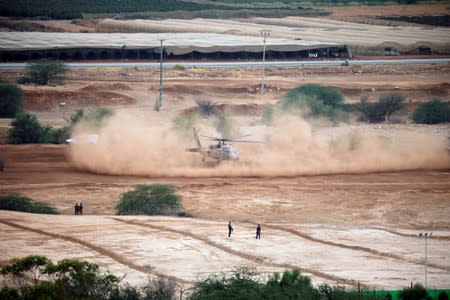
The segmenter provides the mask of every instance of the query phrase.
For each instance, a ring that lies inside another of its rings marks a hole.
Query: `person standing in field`
[[[228,224],[228,237],[230,237],[232,232],[233,232],[234,229],[233,228],[231,224],[231,220]]]
[[[79,207],[77,202],[74,207],[75,216],[76,215],[78,215],[79,211]]]
[[[256,239],[260,239],[261,237],[261,228],[260,224],[258,224],[256,230]]]

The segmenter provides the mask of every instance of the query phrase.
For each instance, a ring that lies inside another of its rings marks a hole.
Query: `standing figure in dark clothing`
[[[228,224],[228,237],[230,237],[232,232],[233,232],[233,228],[231,224],[231,220]]]
[[[258,224],[256,230],[256,239],[260,239],[261,237],[261,228],[260,224]]]
[[[79,211],[79,207],[77,202],[74,207],[75,215],[78,215]]]
[[[79,214],[82,215],[83,213],[83,206],[82,202],[80,202],[79,207]]]

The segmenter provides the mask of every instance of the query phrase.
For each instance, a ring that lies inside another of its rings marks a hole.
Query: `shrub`
[[[422,285],[417,283],[412,287],[405,288],[401,290],[399,294],[399,298],[403,300],[419,300],[424,299],[426,298],[428,294],[426,290]]]
[[[11,126],[8,132],[8,143],[14,144],[35,143],[39,143],[41,138],[42,128],[36,117],[32,114],[28,113],[17,113],[16,118],[12,121]]]
[[[345,112],[349,110],[349,106],[345,105],[343,100],[343,96],[337,89],[322,86],[318,84],[305,84],[286,93],[283,99],[279,102],[279,106],[284,110],[300,109],[306,116],[324,116],[333,120],[347,117]]]
[[[26,69],[27,73],[26,77],[28,77],[31,82],[40,85],[46,85],[50,83],[61,83],[65,78],[68,71],[68,67],[64,64],[60,62],[51,60],[42,60],[37,62],[29,64]]]
[[[361,119],[373,123],[385,121],[389,122],[390,115],[403,108],[404,104],[403,104],[405,97],[398,93],[389,93],[379,96],[378,102],[372,103],[368,102],[368,97],[366,96],[361,97],[360,102],[358,108],[361,114]]]
[[[150,185],[136,185],[134,190],[122,194],[120,202],[116,205],[116,210],[118,214],[143,215],[167,215],[175,213],[181,207],[180,200],[181,202],[181,197],[175,193],[175,187],[170,185],[156,184],[152,184]]]
[[[273,123],[274,119],[274,110],[272,106],[268,105],[267,104],[263,111],[261,119],[261,123],[265,125],[270,125]]]
[[[17,84],[29,84],[33,83],[32,79],[30,77],[26,76],[21,76],[23,77],[19,77],[16,81]]]
[[[384,116],[378,103],[370,103],[367,96],[363,96],[362,98],[361,96],[360,102],[358,105],[358,110],[360,111],[361,115],[361,120],[370,122],[372,123],[381,122],[384,120]]]
[[[45,203],[32,200],[32,199],[22,195],[14,193],[15,194],[11,194],[0,196],[0,209],[5,210],[19,211],[32,213],[45,214],[58,214],[57,209]]]
[[[22,105],[23,101],[22,99],[23,93],[20,87],[15,84],[11,84],[6,82],[0,82],[0,117],[13,117],[22,110]]]
[[[39,141],[40,143],[51,144],[59,144],[64,143],[64,142],[68,137],[67,127],[61,128],[57,128],[49,126],[44,126],[46,127],[42,127],[42,130],[41,135]]]
[[[239,268],[233,271],[231,275],[228,275],[224,273],[220,274],[213,274],[209,276],[204,280],[196,283],[194,286],[193,291],[189,298],[193,300],[214,299],[263,299],[263,284],[259,280],[258,275],[253,269],[245,268]],[[277,298],[264,297],[266,299],[275,299]]]
[[[449,102],[443,102],[438,98],[434,98],[430,101],[422,103],[417,107],[413,113],[412,118],[415,123],[424,124],[434,124],[446,122],[450,122],[450,106]]]
[[[199,108],[200,114],[203,116],[208,116],[206,117],[213,115],[217,113],[217,104],[209,100],[197,100],[195,101]]]
[[[185,66],[177,64],[176,64],[173,66],[173,70],[184,71],[186,69]]]
[[[6,295],[16,295],[16,299],[112,299],[114,292],[118,290],[119,278],[110,274],[100,272],[98,265],[84,261],[68,259],[61,260],[56,265],[44,256],[39,256],[34,255],[23,258],[12,259],[1,271],[4,276],[12,278],[18,284],[19,289],[10,288],[7,290],[2,289],[0,296],[4,293],[9,293]],[[33,285],[27,284],[29,278],[33,280]]]
[[[388,122],[391,115],[393,113],[403,108],[404,104],[403,103],[405,99],[405,96],[404,96],[399,93],[390,93],[380,96],[378,103],[379,102],[380,109],[383,114],[386,121],[387,122]]]
[[[176,282],[169,279],[165,279],[160,277],[149,281],[143,288],[144,295],[144,299],[155,299],[167,300],[176,299],[175,295],[176,293]]]

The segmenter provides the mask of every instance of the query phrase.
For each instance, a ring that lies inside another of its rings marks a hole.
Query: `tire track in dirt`
[[[13,222],[4,220],[0,220],[0,223],[2,223],[15,228],[33,232],[44,235],[78,244],[86,247],[97,252],[102,255],[106,256],[119,263],[125,265],[131,269],[144,273],[160,277],[182,283],[193,284],[194,282],[185,280],[180,278],[162,273],[154,270],[150,270],[142,266],[136,264],[114,252],[107,250],[104,248],[90,243],[77,238],[72,237],[56,233],[46,231],[25,226],[17,224]]]
[[[328,245],[346,249],[355,250],[365,252],[383,258],[390,258],[415,264],[424,265],[424,262],[419,260],[409,259],[399,255],[388,253],[365,247],[361,246],[348,245],[346,244],[333,242],[315,238],[307,234],[295,229],[289,228],[285,228],[277,225],[263,224],[265,227],[287,232],[305,239],[315,242]],[[434,268],[443,270],[450,271],[450,267],[437,264],[433,263],[428,263],[427,265]],[[412,236],[406,234],[402,236]],[[380,227],[376,229],[381,229]]]
[[[410,237],[417,238],[420,236],[413,234],[409,234],[396,231],[385,228],[379,227],[370,227],[373,229],[380,230],[396,235],[404,237]],[[450,241],[450,236],[432,236],[432,239]]]
[[[314,275],[314,276],[337,282],[343,284],[351,285],[357,287],[359,282],[351,279],[347,279],[332,275],[319,271],[290,264],[284,264],[265,261],[261,258],[257,256],[246,253],[241,252],[225,246],[193,233],[192,232],[184,231],[167,227],[130,220],[124,220],[116,218],[109,218],[116,221],[124,223],[131,225],[140,226],[157,230],[174,233],[190,237],[196,240],[199,240],[206,244],[210,246],[221,250],[225,252],[245,259],[253,262],[267,266],[275,267],[280,268],[287,268],[292,269],[297,268],[303,271]]]

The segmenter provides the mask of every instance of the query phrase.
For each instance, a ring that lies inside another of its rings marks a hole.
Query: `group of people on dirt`
[[[254,238],[258,239],[261,239],[261,228],[260,224],[257,224],[256,231],[256,237]],[[229,221],[228,226],[228,237],[231,237],[231,233],[234,231],[233,227],[231,223],[231,221]]]
[[[77,202],[74,207],[75,213],[75,215],[82,215],[83,213],[83,205],[81,201],[79,204]]]

